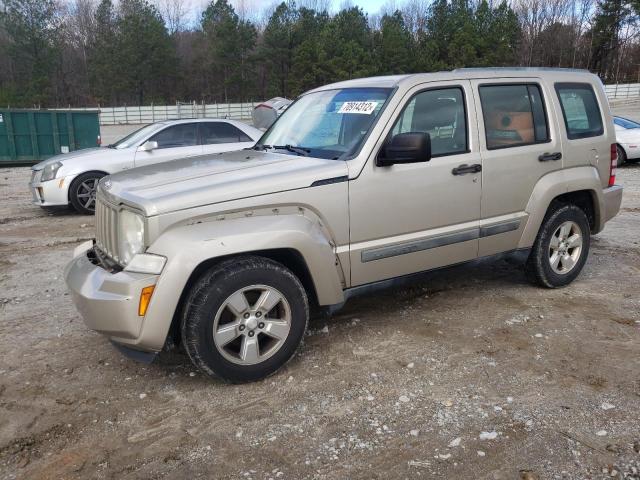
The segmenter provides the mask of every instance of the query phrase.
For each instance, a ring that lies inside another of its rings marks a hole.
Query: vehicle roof
[[[577,80],[585,81],[585,76],[600,83],[599,77],[586,70],[558,68],[532,67],[497,67],[493,68],[464,68],[448,71],[362,78],[343,81],[327,85],[311,90],[306,93],[342,88],[392,88],[428,82],[467,79],[486,79],[535,77],[544,78],[561,76],[567,80],[573,77]]]
[[[186,118],[182,119],[178,119],[159,121],[154,123],[161,125],[174,125],[188,123],[212,122],[210,121],[218,122],[226,122],[235,125],[241,124],[242,125],[247,125],[246,123],[239,121],[230,119],[220,118]]]

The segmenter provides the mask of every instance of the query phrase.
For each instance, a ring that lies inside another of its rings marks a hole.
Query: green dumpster
[[[42,110],[0,109],[0,167],[16,164],[32,164],[58,154],[98,146],[100,133],[99,118],[99,110]]]

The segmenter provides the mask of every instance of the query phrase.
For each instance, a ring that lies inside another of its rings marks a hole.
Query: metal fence
[[[640,97],[640,83],[633,83],[629,84],[621,84],[605,85],[605,89],[607,96],[610,100],[625,98],[635,98]]]
[[[238,120],[249,120],[254,107],[257,103],[204,104],[203,104],[194,103],[179,103],[172,105],[131,106],[111,107],[99,107],[100,113],[100,125],[145,124],[166,120],[189,118],[224,118]]]

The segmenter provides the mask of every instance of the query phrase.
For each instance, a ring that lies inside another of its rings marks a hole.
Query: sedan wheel
[[[73,206],[79,213],[88,214],[95,214],[95,206],[98,183],[105,175],[98,172],[88,172],[77,177],[70,186],[69,193],[69,198]]]

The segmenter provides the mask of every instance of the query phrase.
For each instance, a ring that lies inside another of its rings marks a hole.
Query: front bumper
[[[621,204],[623,191],[623,187],[619,185],[614,185],[614,186],[603,189],[604,206],[603,215],[603,224],[611,219],[618,214]]]
[[[32,177],[29,186],[32,196],[32,204],[44,207],[55,206],[65,206],[69,204],[69,199],[68,194],[69,186],[76,175],[74,175],[58,178],[49,181],[41,182],[39,179],[42,172],[33,170]]]
[[[160,275],[145,274],[122,271],[115,273],[110,272],[92,262],[86,251],[76,251],[76,256],[67,266],[64,273],[65,279],[75,305],[89,328],[105,335],[114,342],[127,345],[137,350],[148,351],[157,351],[160,349],[143,345],[139,341],[145,317],[138,315],[139,300],[142,289],[147,286],[156,285]]]

